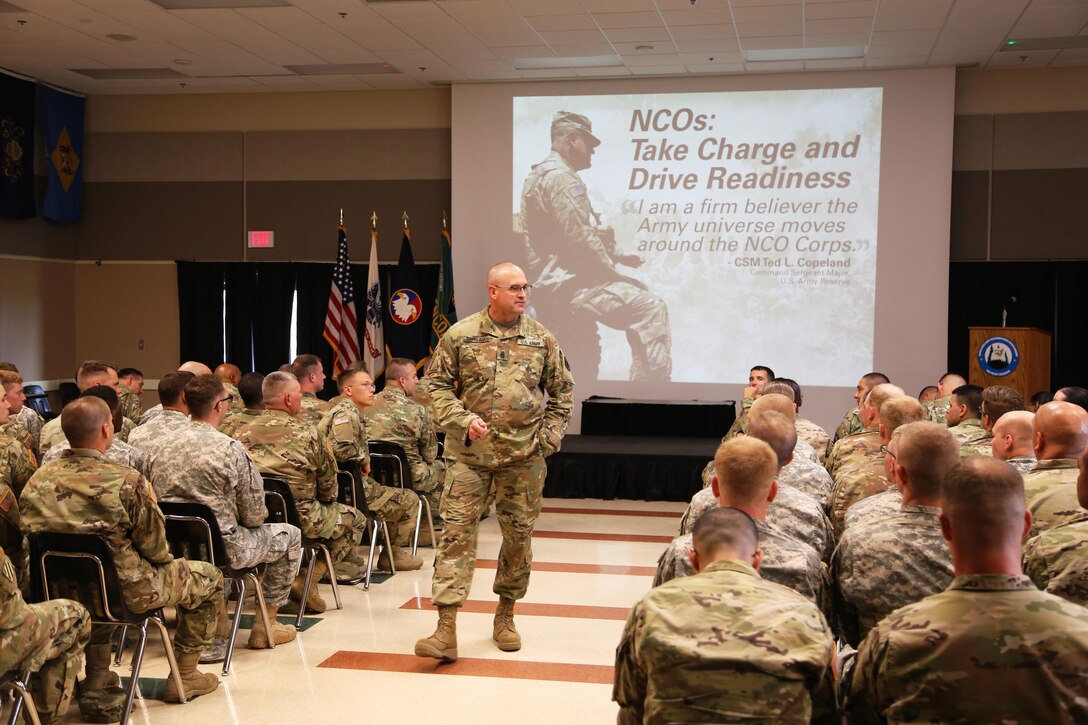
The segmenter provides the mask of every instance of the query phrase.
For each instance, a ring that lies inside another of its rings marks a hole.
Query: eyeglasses
[[[529,293],[534,285],[530,284],[526,284],[524,285],[510,285],[506,286],[500,285],[491,285],[494,287],[508,290],[516,295],[524,291],[524,292]]]
[[[217,401],[216,404],[217,405],[224,402],[230,403],[234,398],[233,394],[229,394],[223,398]]]
[[[374,382],[366,382],[364,383],[352,384],[343,386],[345,389],[353,387],[361,387],[373,390],[377,388]]]
[[[885,445],[881,445],[879,449],[884,454],[892,456],[893,458],[897,458],[896,453],[892,451]]]

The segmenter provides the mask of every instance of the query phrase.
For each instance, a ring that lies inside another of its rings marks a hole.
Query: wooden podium
[[[1039,390],[1050,390],[1051,370],[1051,333],[1036,328],[1018,327],[970,327],[969,372],[969,382],[984,388],[993,385],[1002,385],[1018,390],[1026,399]]]

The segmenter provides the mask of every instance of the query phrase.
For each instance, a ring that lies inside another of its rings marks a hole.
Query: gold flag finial
[[[340,226],[343,226],[344,220],[343,210],[344,209],[340,208],[339,215],[339,222]]]
[[[447,230],[448,228],[448,218],[447,214],[444,210],[442,216],[442,224],[443,230]]]
[[[373,212],[372,213],[371,219],[372,225],[372,229],[376,230],[378,217],[376,213],[376,211],[375,211]]]
[[[406,211],[405,210],[402,214],[402,219],[404,228],[407,229],[409,225],[409,216],[408,216]]]

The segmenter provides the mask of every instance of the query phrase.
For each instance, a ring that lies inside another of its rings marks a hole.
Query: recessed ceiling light
[[[744,50],[744,61],[753,62],[795,61],[859,58],[865,57],[865,46],[844,46],[839,47],[784,48],[776,49]]]
[[[622,66],[623,62],[618,56],[608,55],[605,56],[567,57],[545,58],[514,58],[507,62],[514,68],[520,70],[555,69],[562,68],[584,68]]]
[[[185,66],[191,65],[192,61],[188,59],[180,58],[182,59],[173,59],[173,63],[178,65]]]
[[[93,23],[93,19],[89,18],[79,18],[79,22],[84,24],[88,24]]]
[[[635,50],[640,51],[647,51],[655,49],[653,45],[646,44],[643,44],[635,46]]]
[[[120,33],[113,33],[105,35],[108,38],[117,41],[127,42],[130,41],[134,41],[138,39],[137,37],[132,35]]]

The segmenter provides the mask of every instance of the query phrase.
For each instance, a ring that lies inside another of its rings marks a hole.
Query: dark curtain
[[[253,334],[253,357],[256,371],[266,374],[277,370],[280,365],[289,362],[291,310],[296,281],[296,268],[306,265],[286,262],[269,262],[265,263],[250,263],[256,270],[254,298],[258,301],[253,310],[252,326]]]
[[[948,369],[966,374],[969,360],[969,326],[1001,326],[1002,310],[1008,309],[1007,325],[1011,327],[1035,327],[1052,333],[1052,388],[1088,383],[1088,372],[1084,363],[1088,350],[1088,320],[1083,311],[1088,305],[1088,289],[1083,280],[1088,271],[1088,262],[953,262],[950,268],[949,287],[948,348]]]
[[[223,291],[226,263],[214,262],[193,262],[177,261],[177,275],[179,299],[180,351],[181,361],[192,360],[201,361],[213,366],[222,361],[224,354],[222,341]]]
[[[248,263],[226,263],[224,272],[226,296],[225,303],[226,307],[225,324],[227,350],[223,360],[207,363],[214,369],[218,362],[229,362],[235,364],[244,372],[252,371],[253,328],[254,309],[260,306],[256,296],[256,268]]]
[[[323,334],[330,293],[333,264],[313,263],[301,263],[295,265],[298,306],[297,313],[297,349],[299,354],[312,353],[321,358],[326,377],[325,387],[319,397],[329,399],[337,394],[337,386],[332,376],[333,366],[332,348],[324,339]],[[363,307],[357,298],[356,306],[358,315]],[[356,291],[366,288],[356,286]]]

